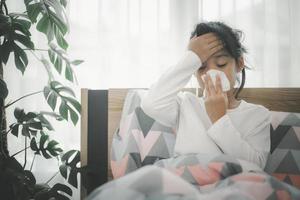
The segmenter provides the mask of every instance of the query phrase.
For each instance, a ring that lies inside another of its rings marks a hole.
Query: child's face
[[[201,68],[198,69],[197,74],[197,79],[200,86],[204,91],[205,88],[204,83],[202,79],[201,78],[202,75],[206,74],[207,71],[211,69],[219,70],[225,73],[230,83],[230,90],[234,87],[236,79],[236,73],[240,72],[244,66],[244,62],[243,57],[238,58],[238,62],[232,57],[230,55],[226,50],[222,49],[207,59],[207,61],[202,64]]]

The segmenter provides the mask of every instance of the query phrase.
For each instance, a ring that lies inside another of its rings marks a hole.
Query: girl
[[[245,81],[245,68],[243,54],[247,52],[240,42],[240,37],[241,31],[233,29],[221,22],[208,22],[198,24],[192,33],[187,50],[183,56],[176,65],[169,68],[163,73],[155,83],[151,85],[147,93],[142,97],[141,107],[145,113],[165,126],[173,127],[177,133],[174,151],[175,155],[179,155],[193,153],[218,154],[228,154],[240,160],[247,160],[251,166],[247,169],[264,169],[270,149],[270,126],[271,118],[270,111],[261,105],[253,104],[238,98],[238,94],[243,88]],[[223,92],[220,78],[218,75],[215,86],[210,77],[205,73],[212,69],[224,72],[230,83],[230,91]],[[197,77],[198,83],[206,95],[199,97],[190,92],[186,92],[180,91],[189,81],[193,74]],[[242,73],[242,81],[241,85],[238,89],[234,87],[236,82],[239,82],[238,78],[240,73]],[[204,74],[204,81],[200,78]]]

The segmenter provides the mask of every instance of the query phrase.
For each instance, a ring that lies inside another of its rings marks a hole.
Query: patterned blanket
[[[278,199],[300,199],[300,190],[275,178],[260,170],[254,171],[244,171],[240,161],[228,155],[212,156],[201,154],[191,154],[189,155],[183,155],[157,161],[152,165],[144,166],[126,175],[109,182],[96,189],[89,195],[88,200],[108,199],[112,200],[116,199],[129,200],[138,199],[140,200],[153,199],[173,200],[184,199],[194,200],[199,199],[241,199],[245,200],[250,199],[265,199],[269,200]]]

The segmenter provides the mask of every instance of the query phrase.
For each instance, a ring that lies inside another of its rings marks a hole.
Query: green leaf
[[[41,150],[43,157],[47,158],[45,159],[50,159],[51,158],[51,154],[50,156],[45,149],[43,149]]]
[[[57,100],[58,95],[55,93],[51,93],[48,98],[47,101],[50,106],[54,112],[56,106]]]
[[[63,155],[61,159],[62,161],[67,162],[68,162],[69,158],[75,153],[78,151],[76,150],[70,150],[64,154]]]
[[[41,32],[45,33],[46,35],[50,32],[52,27],[51,26],[50,22],[45,14],[39,21],[36,26],[36,29]]]
[[[84,61],[80,60],[75,60],[71,62],[67,57],[66,51],[55,45],[56,44],[51,43],[50,46],[50,50],[49,48],[48,53],[50,60],[59,74],[62,74],[62,68],[65,67],[64,74],[66,79],[72,82],[74,82],[75,79],[76,81],[76,77],[73,71],[72,66],[73,65],[78,65]]]
[[[55,61],[55,54],[50,48],[48,51],[48,55],[50,59],[50,60],[53,64]]]
[[[64,92],[74,97],[75,97],[75,94],[71,88],[64,86],[60,86],[62,87],[58,87],[57,86],[56,91],[60,92],[58,93]]]
[[[52,81],[50,84],[51,88],[56,88],[56,87],[61,85],[62,84],[57,81]]]
[[[41,122],[31,122],[26,124],[30,125],[28,126],[30,127],[38,130],[42,130],[42,126]]]
[[[12,46],[10,41],[5,41],[2,45],[1,47],[0,45],[0,54],[1,52],[0,56],[1,60],[5,65],[7,63],[9,56],[12,51]]]
[[[68,120],[68,107],[66,103],[66,101],[62,100],[61,104],[59,108],[59,112],[62,117],[67,120]]]
[[[75,112],[71,109],[69,109],[70,114],[72,122],[74,123],[72,124],[77,124],[79,118],[76,112]]]
[[[64,120],[63,119],[60,115],[54,112],[41,111],[40,113],[41,115],[45,115],[53,117],[57,120],[60,121]]]
[[[58,144],[59,144],[57,141],[53,140],[49,142],[47,148],[52,149]]]
[[[72,83],[73,81],[73,72],[71,67],[68,63],[66,66],[65,73],[65,75],[66,79],[71,81]]]
[[[39,143],[39,148],[38,145],[36,143],[35,139],[32,139],[31,142],[31,148],[34,152],[35,150],[35,154],[39,154],[46,158],[47,159],[58,156],[63,150],[62,149],[57,147],[58,143],[58,142],[54,140],[50,140],[48,135],[43,131],[41,131],[41,135]],[[45,142],[49,141],[48,142],[48,143]]]
[[[23,120],[26,121],[28,121],[37,117],[37,114],[33,112],[29,112],[24,116]]]
[[[19,122],[23,122],[23,120],[26,115],[24,111],[24,109],[19,109],[21,108],[16,107],[14,111],[14,115],[15,117],[18,121]]]
[[[30,146],[33,151],[37,151],[38,152],[39,151],[35,138],[34,137],[31,139]]]
[[[74,99],[73,99],[69,97],[65,97],[65,99],[79,112],[77,113],[81,113],[81,106],[79,102]]]
[[[72,194],[72,189],[69,187],[65,185],[58,183],[54,185],[49,192],[49,195],[47,196],[51,197],[48,199],[54,199],[65,200],[70,198],[65,195],[66,194],[70,196],[72,196],[73,192]]]
[[[12,127],[12,134],[16,136],[18,136],[19,128],[20,125],[22,128],[22,135],[26,136],[30,138],[32,134],[35,137],[38,131],[42,131],[43,127],[42,121],[40,119],[39,115],[35,114],[37,113],[31,112],[25,113],[24,109],[16,108],[15,107],[14,114],[15,118],[17,119],[17,123],[12,124],[10,127],[11,129]]]
[[[28,31],[30,30],[24,27],[25,25],[18,22],[15,22],[14,25],[14,27],[16,31],[20,31],[22,33],[27,36],[31,36],[31,33]],[[30,21],[29,23],[31,24]]]
[[[66,170],[63,168],[68,168],[66,169],[70,171],[68,178],[66,178],[71,185],[77,188],[77,175],[80,171],[80,168],[77,167],[77,165],[80,161],[80,152],[75,150],[71,150],[67,152],[62,156],[62,162],[63,162],[61,166],[62,166],[60,172],[62,173],[66,173],[62,170]],[[66,174],[62,174],[63,176]]]
[[[54,63],[54,65],[57,71],[60,73],[62,72],[62,59],[58,57],[57,57]]]
[[[75,60],[71,62],[73,65],[79,65],[85,61],[82,60]]]
[[[29,3],[27,4],[26,2],[31,2],[26,0],[25,0],[25,4],[27,5],[27,11],[29,19],[34,23],[36,23],[37,19],[37,17],[43,10],[43,8],[38,4],[34,4],[28,5]]]
[[[27,67],[28,63],[28,59],[26,54],[19,46],[14,43],[12,44],[15,57],[15,62],[16,66],[22,73],[23,75],[26,67]]]
[[[36,26],[37,30],[43,33],[47,36],[49,44],[55,37],[57,42],[62,48],[67,49],[68,45],[64,38],[64,37],[68,30],[68,25],[67,18],[64,7],[58,0],[25,0],[25,4],[27,9],[29,18],[34,23],[38,22]]]
[[[67,46],[69,46],[67,42],[61,34],[57,31],[56,30],[56,34],[55,37],[56,35],[58,45],[65,50],[69,47]]]
[[[17,124],[13,126],[12,129],[11,133],[15,136],[18,137],[19,129],[19,124]]]
[[[60,0],[60,2],[66,9],[67,4],[67,0]]]
[[[31,39],[31,35],[29,29],[31,25],[30,21],[23,15],[9,14],[9,16],[1,17],[0,28],[0,36],[3,36],[3,43],[0,47],[0,56],[2,63],[6,64],[9,58],[11,52],[14,52],[14,57],[15,65],[23,74],[28,64],[28,60],[27,55],[24,51],[19,45],[25,46],[30,49],[34,49],[34,45]]]
[[[50,135],[42,134],[40,140],[40,149],[43,148],[44,148],[45,142],[48,140],[49,136]]]
[[[22,25],[25,29],[30,29],[31,25],[31,22],[26,19],[26,20],[18,18],[16,18],[14,22],[14,23],[18,23]]]
[[[24,46],[29,48],[30,49],[34,49],[34,45],[29,36],[26,36],[19,34],[16,33],[15,36],[15,40],[19,42],[24,45]]]
[[[51,20],[56,26],[54,26],[54,32],[56,32],[56,34],[60,34],[61,37],[67,33],[68,29],[67,25],[62,20],[62,18],[58,17],[58,15],[50,10],[48,10],[49,12],[50,17],[52,17]]]
[[[49,94],[51,93],[51,91],[50,87],[46,86],[46,88],[45,86],[43,91],[45,99],[47,99]]]
[[[74,92],[69,88],[62,85],[58,82],[56,81],[52,81],[51,83],[50,81],[50,87],[48,86],[47,85],[44,89],[44,95],[48,103],[55,112],[57,105],[51,102],[50,99],[54,99],[60,98],[59,113],[62,117],[63,118],[67,120],[69,119],[69,113],[74,126],[78,121],[78,115],[80,115],[81,107],[80,103],[75,99],[74,98],[69,96],[65,96],[65,94],[68,94],[72,96],[75,96]]]
[[[22,130],[22,135],[25,136],[29,137],[30,139],[30,134],[29,127],[27,125],[23,125]]]
[[[6,84],[4,80],[0,78],[0,99],[5,99],[8,95],[8,89]]]
[[[60,170],[60,174],[66,179],[67,179],[67,167],[64,163],[63,165],[60,165],[59,170]]]

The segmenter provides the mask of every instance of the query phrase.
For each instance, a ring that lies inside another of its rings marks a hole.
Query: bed
[[[81,96],[82,111],[81,122],[81,165],[88,167],[88,173],[85,178],[85,184],[81,184],[81,197],[83,198],[93,191],[94,189],[107,182],[113,179],[112,170],[110,164],[110,152],[113,135],[118,127],[120,122],[124,101],[129,90],[138,89],[147,89],[145,88],[112,88],[108,90],[99,90],[81,89]],[[295,113],[300,113],[300,88],[245,88],[239,95],[241,98],[248,102],[260,104],[273,111]],[[183,91],[195,92],[195,88],[184,88]],[[200,97],[202,94],[201,88],[198,90]]]

